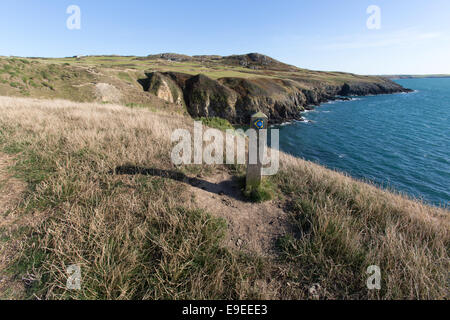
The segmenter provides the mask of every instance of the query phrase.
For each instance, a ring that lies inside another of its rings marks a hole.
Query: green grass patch
[[[225,130],[230,129],[234,129],[234,128],[228,120],[222,118],[216,117],[208,118],[204,117],[203,117],[195,119],[198,121],[201,121],[204,125],[209,127],[214,128],[225,131]]]
[[[257,187],[250,187],[246,186],[246,176],[240,176],[238,180],[239,183],[244,196],[251,202],[259,203],[271,200],[276,196],[277,192],[274,185],[270,179],[270,177],[264,177],[261,182],[261,184]]]
[[[120,79],[129,83],[133,83],[134,82],[130,75],[126,72],[120,72],[117,74]]]

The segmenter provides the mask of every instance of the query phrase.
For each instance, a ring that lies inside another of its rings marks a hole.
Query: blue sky
[[[323,1],[303,0],[228,0],[224,1],[208,0],[173,1],[135,0],[120,1],[90,0],[2,0],[0,4],[0,55],[61,57],[82,54],[100,54],[145,55],[164,52],[174,52],[192,55],[201,54],[216,54],[223,55],[259,52],[296,66],[318,70],[343,71],[365,74],[398,74],[450,73],[450,0],[368,0]],[[81,10],[81,30],[69,30],[65,24],[69,16],[66,12],[68,5],[78,5]],[[381,10],[381,29],[367,29],[366,22],[370,15],[366,11],[369,5],[377,5]]]

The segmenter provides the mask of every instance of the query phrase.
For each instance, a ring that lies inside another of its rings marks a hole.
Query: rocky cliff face
[[[306,83],[303,79],[299,79],[294,76],[282,79],[269,77],[253,78],[233,78],[227,77],[215,80],[203,75],[192,76],[187,74],[171,72],[159,73],[159,72],[146,74],[148,78],[142,81],[144,89],[151,92],[168,101],[177,103],[185,106],[192,117],[222,117],[235,124],[248,124],[251,114],[260,111],[268,115],[270,123],[278,123],[289,120],[301,119],[300,112],[306,109],[324,102],[354,95],[385,94],[400,92],[408,92],[409,90],[387,79],[375,77],[367,78],[362,77],[348,82],[339,81]]]
[[[164,100],[168,102],[176,104],[180,106],[185,106],[183,92],[179,86],[168,76],[159,72],[155,72],[146,74],[147,78],[140,80],[141,85],[142,85],[144,90],[150,92],[155,95],[159,98]]]

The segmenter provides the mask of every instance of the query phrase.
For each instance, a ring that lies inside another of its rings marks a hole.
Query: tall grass
[[[146,109],[109,105],[0,97],[0,148],[16,157],[15,174],[28,183],[28,191],[17,215],[40,218],[40,223],[21,230],[23,250],[11,270],[28,280],[27,296],[49,299],[256,299],[264,298],[295,299],[311,298],[308,288],[319,283],[319,298],[385,299],[448,298],[449,242],[449,211],[431,207],[354,180],[311,163],[282,154],[280,174],[270,179],[278,199],[292,218],[295,231],[279,239],[280,255],[265,258],[227,248],[222,241],[227,231],[226,222],[207,212],[197,209],[186,185],[163,176],[123,175],[114,173],[117,167],[128,165],[177,171],[170,161],[172,129],[183,127],[192,128],[192,120],[179,115],[156,114]],[[382,270],[382,291],[368,291],[365,287],[366,267],[377,264]],[[82,272],[82,291],[66,290],[66,268],[74,263],[80,265]]]
[[[290,199],[286,205],[286,210],[290,212],[293,222],[296,226],[296,232],[279,240],[284,259],[288,264],[292,281],[300,283],[319,283],[322,289],[322,298],[336,298],[365,299],[372,298],[395,299],[448,299],[449,244],[449,211],[428,206],[424,204],[352,179],[314,164],[283,155],[283,170],[276,178],[281,191]],[[382,275],[381,291],[369,291],[366,286],[366,268],[372,264],[380,267]]]
[[[123,176],[114,174],[115,167],[130,164],[151,168],[170,169],[170,135],[173,128],[187,125],[183,117],[156,115],[148,111],[111,105],[77,104],[64,101],[44,101],[1,98],[1,142],[4,150],[17,155],[16,171],[18,176],[27,181],[30,189],[22,210],[26,215],[45,215],[45,220],[39,227],[27,229],[25,249],[14,267],[32,280],[28,292],[29,296],[51,299],[78,298],[93,299],[214,299],[260,297],[251,284],[262,275],[261,262],[256,258],[233,252],[223,246],[221,241],[226,230],[226,222],[193,207],[185,185],[163,177]],[[82,266],[83,291],[66,291],[66,269],[71,263]]]

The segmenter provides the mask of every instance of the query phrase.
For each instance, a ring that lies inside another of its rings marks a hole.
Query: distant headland
[[[9,81],[4,80],[0,85],[0,94],[9,95],[67,98],[71,100],[88,101],[116,102],[126,104],[148,104],[155,105],[155,97],[169,104],[184,110],[194,118],[203,117],[208,118],[219,117],[235,124],[247,124],[251,114],[261,111],[268,115],[270,123],[278,123],[290,120],[301,119],[300,112],[330,100],[341,99],[351,96],[357,96],[408,92],[411,91],[383,76],[366,76],[340,72],[328,72],[307,70],[283,63],[263,54],[255,53],[228,56],[208,55],[193,56],[171,53],[161,53],[144,57],[108,55],[104,56],[86,56],[78,55],[66,58],[0,58],[0,63],[11,76]]]

